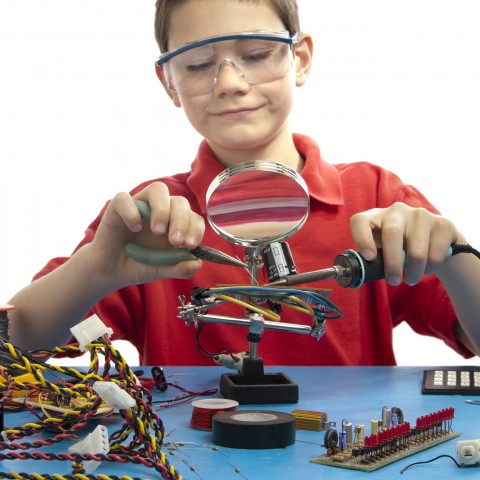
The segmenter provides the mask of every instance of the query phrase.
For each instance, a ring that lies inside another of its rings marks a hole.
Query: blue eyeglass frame
[[[291,34],[287,31],[279,32],[257,31],[259,32],[246,32],[210,37],[187,44],[165,53],[159,56],[156,61],[156,65],[160,67],[169,60],[175,56],[191,49],[208,44],[229,40],[253,39],[264,40],[271,40],[293,45],[297,43],[298,37],[298,33]]]

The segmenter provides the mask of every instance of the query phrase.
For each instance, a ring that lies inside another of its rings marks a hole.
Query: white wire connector
[[[236,354],[218,354],[214,356],[213,360],[219,365],[221,365],[227,368],[233,369],[241,372],[243,368],[243,361],[245,357],[249,355],[248,352],[240,352]]]
[[[471,440],[464,440],[456,442],[456,447],[457,457],[459,462],[465,465],[469,465],[480,464],[480,439],[475,439]]]
[[[86,345],[107,334],[109,338],[113,333],[113,329],[106,327],[105,325],[98,316],[94,314],[73,327],[70,330],[77,341],[79,345],[79,349],[83,352],[87,351]]]
[[[133,407],[136,403],[134,398],[128,394],[128,392],[120,388],[119,384],[109,381],[96,381],[92,387],[95,392],[101,397],[103,401],[107,403],[110,407],[123,410]]]
[[[101,454],[105,455],[109,453],[109,440],[108,431],[106,427],[102,425],[98,425],[93,432],[89,434],[82,440],[69,447],[68,452],[70,454],[77,454],[81,455],[87,453],[94,455]],[[100,465],[101,461],[89,460],[83,461],[83,466],[86,475],[91,474]]]
[[[2,430],[1,435],[3,443],[8,444],[12,443],[11,442],[9,439],[7,434],[6,431]]]

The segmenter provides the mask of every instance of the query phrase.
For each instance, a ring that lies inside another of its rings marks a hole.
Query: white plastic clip
[[[128,394],[128,392],[120,388],[118,384],[110,381],[97,381],[93,384],[92,388],[110,407],[123,410],[133,407],[136,403],[134,398]]]
[[[456,449],[458,461],[463,464],[467,465],[480,464],[480,439],[474,439],[472,440],[464,440],[456,442]]]
[[[79,344],[79,349],[83,352],[87,351],[86,345],[107,334],[109,338],[113,334],[113,330],[105,326],[105,325],[98,316],[94,314],[81,322],[70,329]]]
[[[2,438],[4,443],[6,444],[10,444],[12,442],[9,439],[7,434],[6,431],[3,430],[1,433]]]
[[[88,434],[86,438],[69,447],[68,453],[81,455],[87,453],[94,455],[101,454],[105,455],[109,453],[109,440],[108,431],[106,427],[102,425],[98,425],[92,433]],[[83,466],[86,475],[91,474],[100,465],[101,461],[89,460],[83,461]]]

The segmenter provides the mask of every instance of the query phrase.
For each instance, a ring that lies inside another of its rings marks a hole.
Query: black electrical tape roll
[[[295,417],[287,413],[272,411],[247,411],[243,410],[229,412],[219,413],[213,416],[212,421],[212,442],[219,446],[242,449],[265,449],[284,448],[294,443],[296,431]]]

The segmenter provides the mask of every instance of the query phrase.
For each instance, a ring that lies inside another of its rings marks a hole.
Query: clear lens
[[[222,68],[228,65],[235,68],[241,77],[250,84],[258,84],[270,82],[282,77],[289,71],[293,64],[291,50],[292,39],[278,36],[274,36],[259,38],[242,37],[237,34],[236,38],[223,40],[217,37],[209,41],[201,41],[186,47],[177,53],[173,52],[164,62],[161,56],[158,62],[163,69],[168,88],[174,92],[187,95],[197,95],[207,93],[214,88]]]

